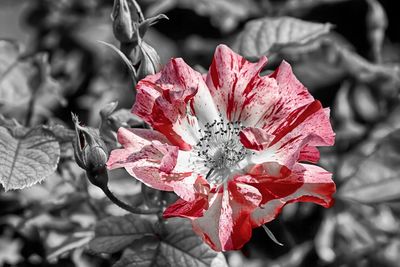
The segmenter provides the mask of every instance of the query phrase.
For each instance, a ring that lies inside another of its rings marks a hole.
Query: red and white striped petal
[[[174,191],[183,199],[191,201],[195,199],[196,195],[196,184],[201,183],[206,183],[203,178],[193,174],[188,165],[186,169],[182,164],[182,157],[185,158],[187,152],[179,151],[178,147],[170,145],[165,136],[158,132],[152,130],[142,129],[130,129],[120,128],[118,131],[118,140],[123,145],[123,149],[117,149],[112,151],[107,164],[108,169],[124,167],[128,173],[147,185],[156,189],[170,191]],[[178,163],[181,165],[176,169]]]
[[[206,83],[212,95],[217,106],[223,117],[230,121],[236,121],[240,119],[240,114],[244,106],[249,104],[247,103],[255,100],[253,98],[263,97],[263,95],[258,93],[256,88],[260,78],[259,74],[267,61],[266,57],[262,57],[257,63],[251,63],[241,56],[233,52],[231,49],[224,45],[219,45],[216,49],[213,60],[206,78]]]
[[[287,62],[283,61],[276,71],[268,76],[260,77],[259,74],[267,60],[264,56],[258,63],[251,63],[222,44],[216,48],[213,61],[206,78],[206,82],[220,111],[228,120],[233,121],[240,120],[243,125],[266,128],[270,131],[275,131],[274,126],[284,120],[286,116],[294,110],[310,103],[314,100],[307,90],[295,77],[290,66]]]
[[[203,194],[209,191],[209,185],[205,179],[201,176],[195,173],[178,173],[174,175],[173,179],[171,179],[171,174],[167,175],[163,175],[162,178],[164,182],[172,187],[174,192],[181,198],[189,202],[193,201],[197,198],[199,194]]]
[[[261,194],[256,188],[242,183],[238,183],[231,180],[225,188],[217,193],[210,195],[208,209],[204,212],[202,217],[193,220],[193,228],[196,233],[215,250],[220,251],[239,249],[250,239],[252,232],[252,226],[250,220],[250,215],[257,207],[261,200]]]
[[[291,175],[287,177],[282,177],[279,179],[264,178],[266,179],[253,178],[251,185],[258,188],[263,196],[263,198],[259,208],[254,211],[250,217],[254,228],[275,219],[285,205],[289,203],[298,202],[313,202],[327,208],[333,205],[333,195],[336,190],[335,184],[331,178],[332,174],[318,166],[305,164],[296,164]],[[256,180],[258,184],[253,184]]]
[[[301,151],[303,150],[306,145],[311,147],[320,146],[329,146],[334,144],[334,139],[335,135],[332,129],[329,118],[329,109],[323,109],[319,101],[314,101],[311,103],[295,110],[288,115],[285,121],[281,122],[271,134],[273,138],[266,149],[250,156],[249,161],[254,164],[261,164],[261,163],[274,161],[289,168],[290,168],[299,160]],[[315,151],[313,151],[313,161],[316,156]],[[303,156],[302,160],[304,160],[304,152]],[[265,128],[266,133],[268,132]]]
[[[127,163],[127,159],[133,154],[138,153],[142,151],[144,147],[151,147],[152,142],[157,142],[168,145],[169,143],[167,138],[162,134],[156,131],[145,129],[129,129],[121,127],[118,131],[117,135],[118,141],[123,147],[122,149],[116,149],[112,151],[107,163],[107,167],[110,169],[121,168]],[[147,155],[143,155],[143,158],[149,157]]]
[[[199,125],[199,120],[203,125],[203,121],[212,121],[218,118],[218,112],[212,100],[211,96],[201,75],[188,66],[182,59],[172,59],[163,69],[160,73],[148,76],[139,82],[137,86],[137,94],[135,103],[132,109],[132,112],[142,118],[156,130],[164,134],[172,144],[177,146],[181,149],[188,150],[198,142],[199,137],[198,133]]]
[[[277,126],[284,122],[289,114],[296,110],[313,102],[314,99],[303,84],[301,84],[295,76],[290,65],[286,61],[282,61],[279,67],[271,74],[267,77],[275,80],[277,86],[270,86],[268,90],[264,90],[265,93],[264,98],[266,101],[265,109],[263,114],[255,112],[253,116],[258,116],[258,121],[252,126],[263,128],[269,132],[273,132],[276,130]]]
[[[305,87],[297,79],[294,75],[290,66],[287,62],[283,61],[279,67],[272,74],[254,79],[253,84],[248,86],[255,89],[249,92],[256,95],[256,96],[246,101],[241,112],[241,118],[243,125],[266,129],[269,134],[276,130],[277,126],[281,124],[285,121],[287,116],[295,110],[309,104],[314,101],[314,99]]]
[[[158,174],[153,172],[158,172],[162,171],[170,172],[175,166],[178,153],[178,147],[169,145],[165,136],[156,131],[144,129],[126,129],[121,127],[117,134],[119,143],[123,145],[123,149],[117,149],[112,151],[107,163],[107,168],[112,169],[124,167],[128,173],[144,183],[154,188],[171,191],[172,189],[170,186],[162,182]]]

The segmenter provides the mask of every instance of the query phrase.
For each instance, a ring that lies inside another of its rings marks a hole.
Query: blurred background
[[[221,43],[225,43],[253,61],[265,53],[270,59],[264,73],[269,73],[284,59],[291,64],[297,77],[324,106],[331,108],[332,121],[337,135],[335,147],[322,148],[320,165],[333,173],[338,189],[335,206],[329,210],[306,202],[288,205],[278,219],[269,224],[270,229],[284,246],[279,246],[270,240],[262,228],[254,230],[252,239],[242,250],[225,253],[230,266],[400,266],[400,110],[399,92],[400,86],[400,18],[396,1],[379,0],[139,0],[140,5],[146,18],[163,13],[168,17],[149,28],[143,39],[159,53],[161,64],[165,64],[170,57],[182,57],[191,66],[202,72],[207,72],[215,47]],[[129,109],[134,101],[134,83],[125,64],[112,49],[98,42],[103,41],[119,47],[119,41],[114,37],[111,17],[113,0],[0,0],[0,39],[12,40],[25,53],[47,52],[48,56],[49,74],[52,86],[37,98],[31,124],[47,123],[52,120],[71,128],[70,111],[77,113],[82,121],[91,126],[98,126],[101,120],[100,111],[108,102],[117,101],[120,109]],[[77,207],[77,203],[65,199],[65,192],[71,193],[72,188],[55,187],[56,182],[42,185],[47,193],[38,188],[26,191],[0,192],[0,266],[109,266],[113,258],[104,259],[90,254],[73,242],[73,249],[60,250],[60,246],[73,231],[89,226],[95,220]],[[291,17],[332,26],[331,30],[309,41],[268,50],[267,52],[251,50],[249,41],[262,46],[263,33],[253,36],[252,22],[264,18],[277,18]],[[0,86],[0,113],[7,117],[23,120],[27,107],[27,88],[21,87],[11,92]],[[137,188],[126,189],[125,173],[118,173],[113,182],[114,190],[123,195],[131,195]],[[0,72],[4,71],[2,64],[9,53],[2,51],[0,55]],[[90,189],[89,194],[100,202],[101,192]],[[64,206],[52,207],[62,199]],[[32,220],[25,226],[28,217]]]

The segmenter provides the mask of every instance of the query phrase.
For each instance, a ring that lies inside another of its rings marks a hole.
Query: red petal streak
[[[154,125],[154,129],[163,133],[169,133],[168,138],[171,143],[174,144],[179,147],[179,149],[186,151],[190,151],[192,148],[192,146],[184,141],[181,136],[176,133],[173,129],[173,125],[169,124],[162,124],[158,125]]]
[[[164,218],[179,217],[187,218],[192,219],[192,220],[197,218],[203,216],[203,212],[208,208],[208,203],[207,198],[201,197],[197,197],[194,201],[190,202],[180,199],[171,205],[164,211],[163,216]]]
[[[260,191],[263,195],[263,203],[252,214],[252,223],[254,227],[259,226],[272,220],[280,213],[284,205],[295,202],[313,202],[327,208],[333,205],[333,200],[332,196],[336,190],[335,185],[331,178],[332,174],[317,166],[305,164],[296,164],[291,175],[280,180],[280,189],[276,182],[270,180],[260,180],[257,188],[268,187],[270,190],[272,182],[275,191],[273,192],[280,197],[273,199],[269,199],[270,195],[268,191],[265,198],[264,191]],[[285,187],[288,186],[292,190],[297,187],[295,191],[289,194],[289,190]]]
[[[219,79],[219,77],[217,69],[217,63],[215,58],[214,58],[210,67],[209,75],[211,76],[212,81],[215,88],[218,89],[220,88]]]
[[[311,147],[320,146],[326,146],[334,144],[334,135],[329,119],[329,113],[327,109],[322,109],[321,104],[317,101],[313,101],[312,103],[297,109],[287,116],[287,120],[280,124],[273,133],[274,137],[268,148],[257,153],[249,156],[249,161],[255,164],[266,162],[274,161],[291,169],[294,164],[300,160],[300,153],[306,145]],[[308,160],[314,160],[318,156],[313,150],[313,158],[308,158]],[[303,156],[302,160],[307,160],[303,152]]]
[[[307,146],[303,147],[301,151],[300,150],[299,161],[305,161],[309,162],[316,163],[318,162],[320,158],[320,154],[319,151],[316,147],[305,145]]]
[[[275,137],[271,142],[270,146],[273,146],[275,144],[295,128],[297,127],[314,113],[322,109],[322,104],[318,101],[313,101],[312,103],[302,108],[300,108],[292,112],[281,125],[277,128],[273,134]]]
[[[156,189],[170,191],[175,191],[178,195],[186,200],[193,200],[200,185],[204,183],[203,178],[199,178],[186,166],[179,166],[179,170],[176,170],[178,157],[180,154],[178,147],[170,145],[164,135],[153,130],[141,129],[133,129],[129,130],[121,127],[118,132],[118,140],[125,147],[122,149],[117,149],[112,151],[107,164],[108,169],[124,167],[130,175],[141,181],[147,185]]]
[[[255,150],[263,150],[268,147],[273,137],[266,132],[265,130],[258,128],[249,127],[244,129],[239,133],[240,140],[244,147]]]
[[[258,206],[261,200],[261,196],[257,189],[246,184],[230,181],[227,188],[221,193],[210,196],[209,207],[203,216],[193,221],[193,228],[214,250],[221,251],[239,249],[250,239],[252,231],[252,225],[250,221],[250,215],[254,209]]]
[[[241,56],[235,53],[225,45],[219,45],[216,49],[213,60],[208,73],[206,80],[209,89],[222,115],[231,121],[239,120],[244,105],[247,105],[257,97],[264,97],[260,94],[256,94],[256,89],[253,85],[257,83],[260,78],[259,74],[263,67],[266,63],[267,59],[263,57],[256,63],[251,63]],[[255,94],[250,94],[253,90]]]
[[[190,102],[200,90],[204,91],[206,87],[201,75],[192,69],[181,59],[172,59],[163,69],[160,73],[148,76],[142,80],[137,85],[137,94],[135,103],[132,108],[132,112],[142,118],[153,127],[165,135],[171,143],[185,150],[190,149],[193,144],[197,143],[197,130],[191,131],[187,127],[194,127],[197,123],[197,119],[193,116],[191,120],[196,122],[187,123],[186,119],[188,116],[187,111],[187,107]]]
[[[257,87],[259,94],[262,94],[264,105],[260,104],[253,108],[253,112],[250,116],[250,120],[254,124],[250,126],[265,128],[271,134],[277,127],[279,125],[284,122],[290,113],[299,108],[309,104],[315,100],[313,98],[309,93],[305,87],[299,82],[293,73],[291,67],[287,62],[283,61],[275,72],[266,77],[262,77],[262,81]],[[274,82],[268,81],[273,80]]]

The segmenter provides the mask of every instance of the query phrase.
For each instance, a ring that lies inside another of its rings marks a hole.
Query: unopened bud
[[[73,114],[72,116],[75,126],[76,134],[74,144],[74,152],[76,161],[78,165],[86,171],[88,177],[90,182],[95,185],[101,188],[107,187],[108,180],[108,176],[106,167],[106,163],[108,159],[108,154],[106,146],[104,142],[101,138],[98,130],[93,128],[81,126],[79,123],[77,116]]]
[[[137,72],[137,76],[138,80],[139,80],[147,76],[147,75],[151,75],[157,73],[160,69],[161,64],[160,62],[160,58],[155,49],[148,44],[146,42],[142,41],[139,46],[140,46],[140,52],[141,52],[140,56],[141,58],[139,67]]]
[[[133,5],[132,0],[114,0],[113,10],[112,11],[111,18],[113,22],[113,28],[114,36],[122,43],[129,43],[134,42],[137,37],[136,33],[138,29],[138,20],[139,20],[137,11],[134,4]]]
[[[138,4],[133,0],[114,0],[114,3],[112,11],[111,18],[113,22],[113,29],[114,35],[118,41],[122,44],[132,44],[131,49],[137,45],[144,36],[149,27],[155,24],[162,19],[168,19],[165,15],[161,14],[157,16],[146,19],[145,20]]]

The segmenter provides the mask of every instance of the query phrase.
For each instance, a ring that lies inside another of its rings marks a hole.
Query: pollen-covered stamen
[[[203,173],[207,180],[220,183],[223,175],[221,172],[226,172],[231,169],[246,156],[247,151],[240,142],[239,135],[240,131],[245,128],[239,121],[229,122],[223,120],[222,116],[220,116],[219,120],[214,120],[214,122],[205,124],[203,128],[199,130],[201,137],[199,141],[194,148],[193,151],[195,157],[194,164],[196,169]]]

